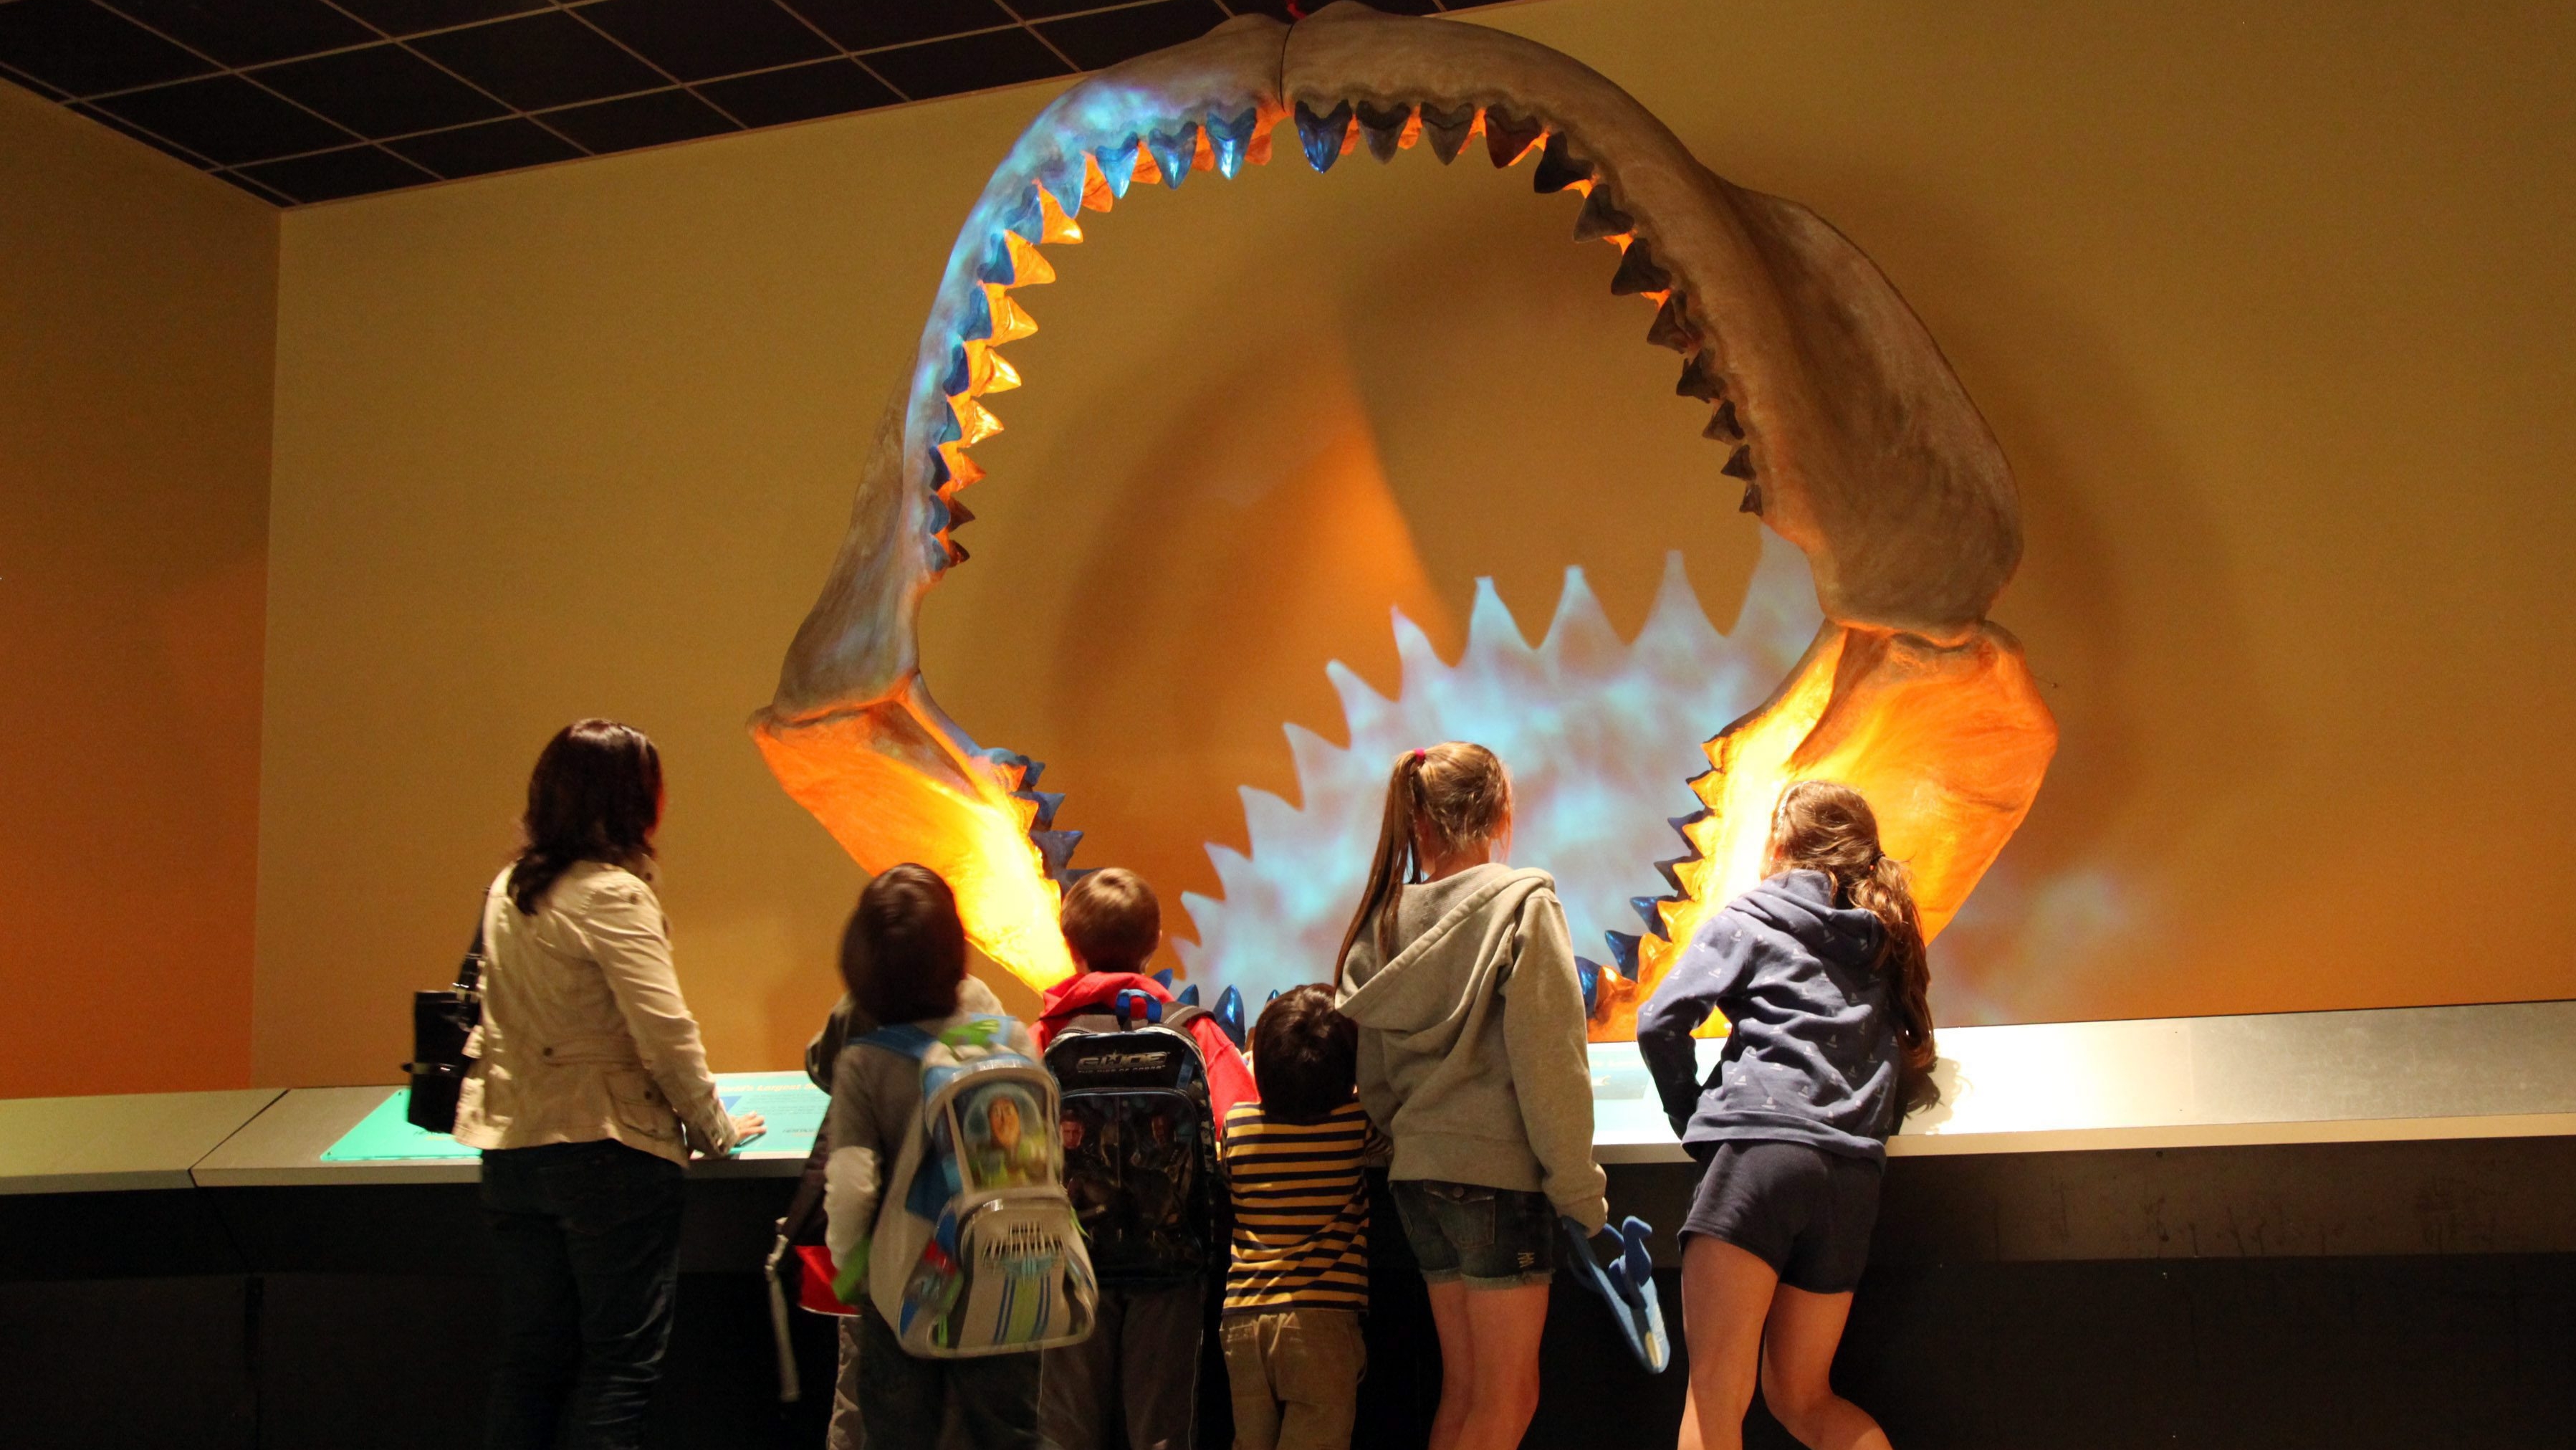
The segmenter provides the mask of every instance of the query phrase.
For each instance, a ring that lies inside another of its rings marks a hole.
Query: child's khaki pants
[[[1358,1314],[1347,1309],[1296,1309],[1276,1312],[1228,1314],[1221,1322],[1221,1339],[1235,1423],[1235,1450],[1346,1450],[1351,1440],[1358,1388],[1367,1363]]]

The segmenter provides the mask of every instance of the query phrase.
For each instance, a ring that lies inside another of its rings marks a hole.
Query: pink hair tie
[[[1427,751],[1422,748],[1417,748],[1412,751],[1412,759],[1417,763],[1423,762],[1427,757]]]

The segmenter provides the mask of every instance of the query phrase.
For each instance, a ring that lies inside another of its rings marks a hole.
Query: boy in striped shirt
[[[1221,1334],[1236,1428],[1235,1450],[1347,1450],[1365,1358],[1359,1320],[1367,1305],[1367,1230],[1369,1207],[1362,1160],[1383,1147],[1356,1099],[1356,1026],[1335,1008],[1330,988],[1310,984],[1282,994],[1266,1006],[1252,1033],[1253,1070],[1262,1100],[1236,1106],[1227,1114],[1220,1151],[1232,1201],[1234,1224]]]

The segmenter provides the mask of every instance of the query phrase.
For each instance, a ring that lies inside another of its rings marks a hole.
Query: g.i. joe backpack
[[[1056,1083],[1042,1066],[1008,1046],[1009,1022],[1002,1017],[973,1017],[933,1033],[905,1023],[852,1039],[852,1045],[892,1052],[920,1064],[922,1104],[887,1183],[867,1255],[867,1291],[906,1351],[925,1357],[963,1357],[1037,1349],[1079,1341],[1091,1331],[1097,1295],[1092,1268],[1061,1179]]]
[[[1208,1269],[1220,1239],[1215,1218],[1216,1161],[1206,1069],[1198,1046],[1184,1028],[1204,1011],[1193,1004],[1167,1003],[1132,988],[1117,995],[1114,1012],[1085,1012],[1065,1019],[1045,1053],[1046,1065],[1060,1087],[1064,1180],[1101,1282],[1130,1288],[1177,1284]]]

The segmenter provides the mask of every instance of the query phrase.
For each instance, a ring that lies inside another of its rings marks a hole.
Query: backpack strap
[[[934,1046],[1006,1049],[1009,1043],[1010,1018],[986,1015],[965,1018],[944,1027],[935,1034],[916,1023],[893,1024],[851,1039],[848,1044],[872,1046],[918,1062],[924,1061]]]
[[[939,1040],[916,1024],[904,1023],[880,1027],[873,1031],[850,1039],[848,1046],[866,1046],[889,1052],[919,1063]]]

